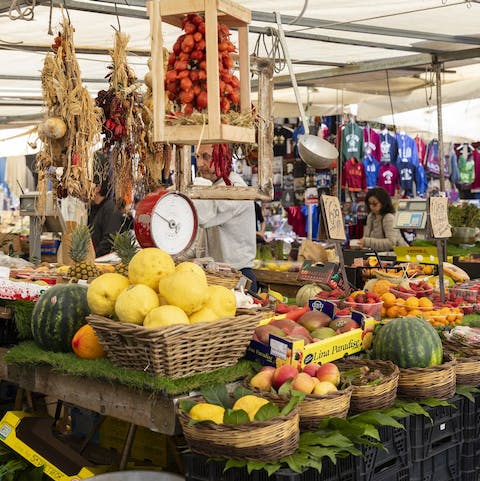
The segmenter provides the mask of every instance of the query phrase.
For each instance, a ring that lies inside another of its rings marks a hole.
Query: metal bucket
[[[97,481],[185,481],[184,477],[180,475],[172,473],[159,471],[145,471],[137,470],[135,471],[122,471],[107,473],[88,478]]]
[[[298,152],[303,161],[312,167],[318,169],[327,169],[332,167],[332,163],[338,158],[338,151],[335,146],[320,137],[313,135],[301,135],[298,140]]]

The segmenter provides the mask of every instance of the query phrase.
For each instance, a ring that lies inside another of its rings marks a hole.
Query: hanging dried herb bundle
[[[161,184],[163,179],[167,179],[169,174],[171,151],[171,146],[153,141],[153,109],[152,74],[150,70],[145,76],[145,82],[147,89],[144,99],[143,105],[142,116],[145,127],[144,135],[145,147],[145,155],[142,159],[143,175],[143,181],[145,193],[153,191]],[[168,60],[168,52],[165,47],[163,50],[163,57],[165,68]],[[148,66],[151,68],[151,62],[149,58]]]
[[[67,18],[63,17],[61,30],[52,46],[53,52],[46,55],[42,72],[42,91],[45,108],[45,118],[38,128],[39,136],[42,141],[42,147],[37,156],[37,169],[39,174],[40,208],[45,200],[47,181],[51,180],[56,188],[58,197],[65,197],[71,195],[86,201],[91,198],[92,190],[94,145],[100,140],[101,122],[101,111],[96,107],[88,91],[82,84],[79,65],[76,58],[73,39],[74,30]]]
[[[134,72],[127,63],[127,45],[130,38],[124,33],[116,30],[113,51],[111,52],[112,64],[108,67],[111,71],[107,76],[110,86],[107,91],[103,90],[98,93],[96,100],[97,105],[103,109],[104,119],[102,130],[105,135],[103,146],[104,151],[111,153],[113,172],[113,185],[115,197],[118,204],[129,205],[133,202],[132,194],[138,171],[138,165],[145,156],[145,128],[142,113],[143,96],[139,89],[141,85],[138,81]]]

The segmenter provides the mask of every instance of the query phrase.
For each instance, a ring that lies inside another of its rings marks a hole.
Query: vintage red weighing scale
[[[161,189],[145,196],[137,205],[134,226],[136,238],[142,248],[157,247],[174,256],[185,252],[195,240],[198,228],[198,221],[195,208],[191,200],[182,193]]]

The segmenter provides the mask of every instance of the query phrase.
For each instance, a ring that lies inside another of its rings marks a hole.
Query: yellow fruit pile
[[[409,316],[414,317],[422,317],[427,320],[435,327],[460,324],[463,317],[463,314],[460,308],[454,308],[444,307],[440,309],[435,308],[432,301],[427,297],[418,298],[413,296],[406,299],[398,298],[392,293],[388,292],[380,296],[384,303],[381,314],[382,318],[393,318]]]
[[[161,328],[173,325],[200,322],[211,322],[224,318],[234,316],[236,311],[236,299],[234,293],[225,287],[216,285],[208,285],[205,273],[201,267],[192,262],[183,262],[176,266],[170,255],[159,248],[146,248],[138,252],[129,263],[128,278],[116,273],[109,273],[101,275],[90,284],[87,294],[88,303],[92,313],[117,319],[121,322],[131,323],[151,328]]]

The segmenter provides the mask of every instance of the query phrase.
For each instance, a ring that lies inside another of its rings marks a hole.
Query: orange
[[[386,314],[388,318],[393,318],[397,317],[398,311],[397,307],[396,306],[392,306],[387,309]]]
[[[408,311],[408,315],[411,316],[421,317],[423,313],[418,309],[412,309]]]
[[[381,299],[384,303],[384,305],[386,308],[394,306],[397,300],[394,294],[389,292],[387,292],[382,295],[381,294]]]
[[[403,317],[407,316],[407,309],[404,307],[398,307],[397,314],[398,317]]]

